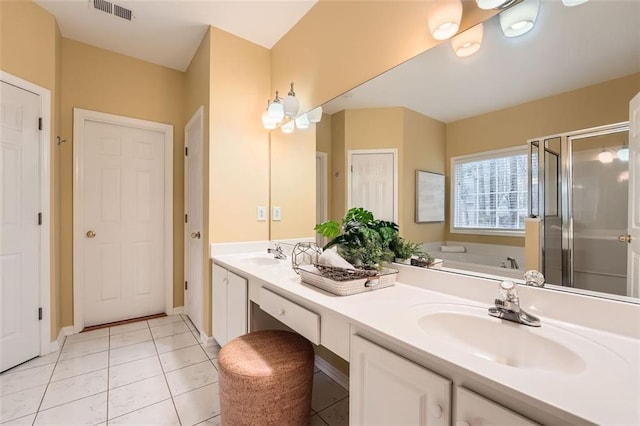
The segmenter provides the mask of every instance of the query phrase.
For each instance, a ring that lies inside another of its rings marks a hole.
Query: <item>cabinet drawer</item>
[[[316,345],[320,345],[320,316],[317,314],[281,296],[262,287],[260,290],[260,308],[309,340]]]
[[[521,426],[539,426],[539,425],[506,408],[471,391],[458,386],[456,393],[456,426],[481,425],[498,425]]]

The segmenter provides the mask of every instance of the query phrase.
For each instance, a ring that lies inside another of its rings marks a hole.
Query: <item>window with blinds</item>
[[[526,148],[515,150],[501,151],[474,156],[456,157],[452,159],[453,216],[452,231],[465,231],[472,230],[492,232],[499,231],[524,232],[524,220],[528,213],[527,162],[527,155]]]

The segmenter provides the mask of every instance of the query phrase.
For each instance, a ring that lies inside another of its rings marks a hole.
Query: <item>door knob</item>
[[[201,236],[200,232],[192,232],[191,234],[191,238],[198,239],[202,238],[201,237]]]
[[[86,236],[89,238],[94,238],[96,236],[96,232],[92,230],[90,230],[86,232]]]
[[[631,235],[628,234],[618,235],[618,241],[622,242],[631,243]]]

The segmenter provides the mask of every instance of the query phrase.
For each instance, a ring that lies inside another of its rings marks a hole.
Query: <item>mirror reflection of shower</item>
[[[628,122],[605,126],[530,140],[529,158],[531,174],[530,183],[531,199],[530,214],[540,217],[540,267],[549,283],[570,287],[625,296],[633,294],[632,283],[627,282],[628,245],[625,238],[628,224],[629,176]]]

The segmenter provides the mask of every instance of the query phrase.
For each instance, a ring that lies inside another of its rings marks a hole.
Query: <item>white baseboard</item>
[[[212,336],[208,336],[202,331],[200,331],[200,339],[204,347],[205,346],[212,346],[217,344]]]
[[[172,315],[183,314],[184,312],[184,306],[180,306],[178,307],[174,307],[171,313],[167,313],[167,315]]]
[[[74,330],[73,326],[68,326],[60,329],[58,336],[56,340],[51,342],[49,350],[49,353],[54,352],[60,350],[64,342],[65,337],[74,334]]]
[[[322,358],[317,355],[315,357],[315,363],[316,367],[345,389],[349,391],[349,379],[347,375],[340,371],[332,365]]]

